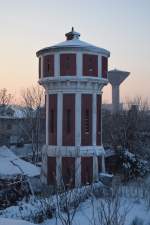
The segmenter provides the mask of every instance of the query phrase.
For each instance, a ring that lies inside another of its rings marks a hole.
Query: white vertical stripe
[[[95,92],[92,96],[93,96],[92,101],[92,145],[94,145],[95,147],[96,143],[96,131],[97,117],[97,103],[96,105],[97,101],[97,96]]]
[[[81,144],[81,93],[76,93],[75,96],[75,144],[76,146],[80,146]]]
[[[49,94],[47,93],[45,93],[46,97],[46,103],[45,101],[46,107],[46,144],[48,145],[49,140],[48,142],[49,138]]]
[[[102,59],[101,55],[98,55],[98,77],[102,77]]]
[[[81,185],[81,157],[76,157],[75,160],[75,187],[77,187]]]
[[[101,121],[101,146],[102,144],[102,91],[99,96],[101,99],[101,104],[100,108],[101,112],[100,111],[101,115],[101,119],[100,117]]]
[[[44,61],[44,56],[40,57],[41,59],[41,78],[45,77],[44,76],[44,65],[43,67]]]
[[[76,59],[77,73],[77,77],[81,77],[82,75],[82,53],[80,52],[79,51],[76,55]]]
[[[60,157],[56,157],[56,181],[58,186],[61,185],[62,173],[62,157],[58,156]]]
[[[93,181],[97,181],[98,179],[98,157],[97,156],[93,156]]]
[[[60,76],[60,57],[59,53],[55,53],[54,58],[54,75],[56,76]]]
[[[63,120],[62,122],[63,118],[63,95],[60,91],[57,95],[57,144],[58,146],[62,146],[62,126]]]

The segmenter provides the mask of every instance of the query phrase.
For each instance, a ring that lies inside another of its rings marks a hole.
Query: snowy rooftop
[[[24,112],[23,107],[15,105],[8,105],[8,107],[7,105],[3,111],[3,109],[1,106],[0,114],[0,118],[13,119],[20,119],[25,118],[25,116]]]
[[[12,105],[14,106],[11,106],[14,111],[14,117],[17,118],[24,118],[25,116],[23,110],[24,109],[19,106]]]
[[[74,31],[73,27],[72,30],[72,31],[64,35],[67,37],[67,40],[65,41],[52,46],[48,47],[42,49],[37,52],[37,56],[38,56],[42,53],[46,51],[47,51],[59,48],[84,48],[85,50],[89,50],[95,52],[97,52],[105,54],[109,56],[110,54],[110,52],[105,49],[98,47],[86,42],[80,40],[79,38],[80,34],[78,32]]]
[[[40,175],[40,168],[34,165],[19,158],[9,149],[7,147],[3,146],[4,147],[0,147],[0,177],[11,176],[19,175],[20,174],[27,175],[28,177],[32,177]]]

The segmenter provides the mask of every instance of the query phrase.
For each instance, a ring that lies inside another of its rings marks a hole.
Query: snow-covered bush
[[[143,219],[139,218],[140,217],[135,217],[131,223],[131,225],[143,225],[144,224]]]
[[[123,150],[125,151],[120,151],[119,155],[120,159],[121,170],[122,170],[125,180],[127,180],[139,177],[144,177],[150,170],[148,164],[149,163],[145,160],[143,160],[136,155],[132,153],[127,150]]]
[[[36,223],[40,223],[45,220],[45,219],[50,218],[53,216],[57,216],[59,212],[59,217],[63,215],[67,212],[68,214],[66,215],[70,215],[72,212],[76,212],[77,208],[79,207],[80,203],[84,201],[92,195],[99,196],[103,196],[103,195],[106,190],[105,186],[100,182],[97,183],[92,185],[84,186],[80,188],[76,188],[62,192],[57,193],[54,195],[47,198],[43,198],[39,199],[35,198],[31,199],[28,203],[24,202],[22,202],[16,206],[12,206],[4,210],[0,210],[0,217],[7,218],[14,218],[21,219],[32,222]],[[71,212],[70,214],[68,213]]]
[[[28,203],[24,202],[20,202],[17,206],[13,206],[6,208],[8,209],[2,210],[0,212],[0,217],[7,218],[23,219],[24,220],[36,223],[40,223],[44,221],[45,219],[50,218],[52,217],[55,210],[54,204],[53,200],[54,201],[53,197],[52,197],[48,199],[47,198],[43,199],[39,199],[41,200],[35,198],[31,199]]]

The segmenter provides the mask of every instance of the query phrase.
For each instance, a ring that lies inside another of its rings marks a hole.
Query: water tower
[[[112,70],[111,69],[108,73],[108,79],[110,83],[112,86],[112,112],[115,113],[119,111],[120,109],[120,95],[119,88],[121,83],[129,76],[130,72],[118,70],[116,69]]]
[[[41,174],[42,182],[49,185],[61,184],[62,178],[65,185],[77,186],[82,184],[83,185],[90,183],[98,179],[99,172],[105,171],[105,167],[104,156],[105,152],[102,144],[101,115],[102,89],[108,82],[107,75],[108,58],[110,54],[107,50],[95,46],[80,40],[80,34],[73,29],[65,35],[66,39],[64,42],[42,49],[37,52],[37,56],[39,59],[39,83],[45,88],[46,100],[46,143],[43,149],[42,156],[42,172]]]

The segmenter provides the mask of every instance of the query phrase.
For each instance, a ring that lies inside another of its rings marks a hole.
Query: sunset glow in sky
[[[36,56],[36,51],[43,47],[50,46],[54,44],[65,40],[64,34],[69,31],[73,25],[75,30],[81,33],[81,40],[88,42],[101,47],[105,48],[111,52],[109,60],[109,69],[117,68],[118,69],[130,71],[131,73],[129,77],[121,86],[121,98],[123,101],[127,97],[131,98],[138,95],[146,98],[150,96],[150,0],[75,0],[55,0],[0,0],[0,84],[0,88],[7,88],[9,92],[19,96],[20,90],[26,87],[29,87],[37,83],[38,77],[38,60]],[[104,101],[111,102],[111,89],[109,85],[104,90]]]

